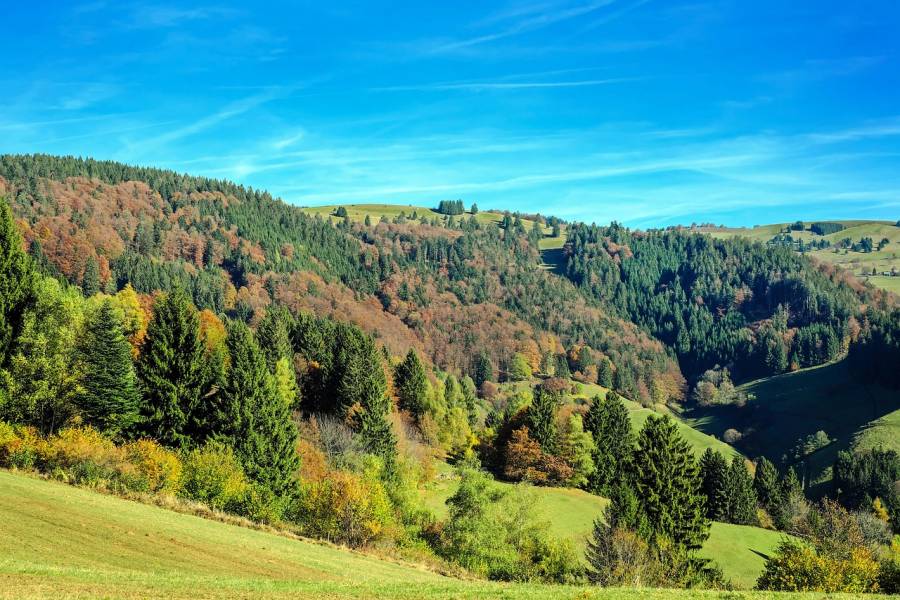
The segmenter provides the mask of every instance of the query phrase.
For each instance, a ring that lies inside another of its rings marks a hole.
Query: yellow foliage
[[[878,591],[879,566],[869,549],[862,547],[853,548],[847,558],[834,558],[817,554],[813,548],[796,542],[786,541],[780,545],[776,554],[767,561],[765,569],[757,583],[757,587],[762,590],[802,592],[822,592],[873,593]]]
[[[150,440],[141,440],[124,445],[124,452],[128,461],[134,468],[137,474],[146,484],[146,491],[157,493],[174,494],[179,491],[182,473],[182,465],[177,455],[173,452],[161,446],[157,442]]]

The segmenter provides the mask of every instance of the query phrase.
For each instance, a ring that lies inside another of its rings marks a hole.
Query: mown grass
[[[466,581],[439,575],[420,566],[186,515],[25,475],[0,471],[0,598],[315,598],[332,599],[355,598],[450,598],[606,599],[724,598],[813,600],[823,597],[817,594],[728,593],[661,590],[631,590]],[[829,598],[852,598],[829,594]]]

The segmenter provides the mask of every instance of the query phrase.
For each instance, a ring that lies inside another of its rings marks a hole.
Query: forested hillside
[[[374,333],[397,354],[412,346],[422,349],[439,367],[470,374],[471,357],[485,350],[495,368],[506,372],[515,353],[522,353],[536,372],[545,360],[590,346],[599,359],[609,358],[619,376],[621,390],[631,397],[648,399],[655,384],[658,400],[681,398],[683,383],[677,366],[660,343],[613,313],[601,302],[539,268],[541,229],[512,216],[498,226],[468,216],[442,217],[436,213],[368,226],[341,218],[338,228],[260,192],[225,182],[108,162],[36,155],[0,157],[0,194],[7,195],[33,255],[51,273],[58,273],[89,291],[118,291],[128,282],[141,294],[184,286],[198,307],[253,321],[273,299],[295,310],[309,310],[355,323]]]
[[[729,427],[716,440],[674,417],[701,408],[753,409],[755,398],[738,382],[846,359],[847,372],[897,387],[890,369],[900,338],[892,298],[784,248],[689,233],[566,224],[565,268],[552,272],[542,266],[541,247],[548,230],[559,240],[560,220],[506,213],[495,223],[457,201],[373,221],[337,207],[331,216],[312,215],[263,193],[225,182],[106,162],[45,156],[0,156],[0,465],[217,518],[241,517],[293,533],[428,564],[448,572],[496,580],[598,585],[728,589],[727,574],[765,590],[900,591],[900,544],[891,537],[900,527],[900,454],[880,446],[830,454],[831,485],[816,504],[806,497],[809,475],[790,457],[769,456],[778,446]],[[716,565],[760,550],[737,543],[722,557],[708,550],[713,522],[753,540],[772,540],[760,527],[789,534],[753,569]],[[536,485],[546,497],[580,496],[578,519],[557,506],[552,525],[538,513]],[[449,471],[453,482],[436,512],[428,495]],[[732,448],[746,434],[753,456]],[[578,522],[578,536],[559,530]],[[818,434],[803,442],[822,448]]]

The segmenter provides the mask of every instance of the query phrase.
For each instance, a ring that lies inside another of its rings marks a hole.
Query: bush
[[[389,500],[382,484],[373,478],[367,478],[345,471],[333,471],[330,476],[319,481],[302,484],[298,498],[293,503],[285,517],[300,526],[306,535],[356,547],[364,546],[389,534],[395,525]]]
[[[35,428],[26,426],[13,425],[0,421],[0,466],[25,470],[35,468],[44,443]]]
[[[218,442],[208,442],[205,446],[191,451],[184,457],[181,496],[195,501],[202,502],[213,508],[221,510],[229,510],[237,512],[250,487],[240,463],[231,448]]]
[[[104,487],[108,485],[132,489],[135,485],[133,475],[137,472],[125,461],[123,451],[115,446],[113,442],[91,427],[73,427],[61,431],[49,439],[44,446],[40,461],[44,470],[59,479],[75,484],[93,487]]]
[[[879,566],[867,548],[859,547],[852,549],[847,558],[834,558],[818,554],[814,548],[789,540],[781,542],[774,556],[767,561],[764,572],[757,581],[758,589],[765,590],[798,592],[803,591],[825,592],[870,593],[878,591]]]
[[[182,465],[177,455],[173,452],[161,446],[157,442],[150,440],[140,440],[128,444],[123,447],[124,453],[127,460],[134,468],[136,472],[135,483],[140,486],[135,490],[166,494],[176,494],[180,491],[182,472]]]

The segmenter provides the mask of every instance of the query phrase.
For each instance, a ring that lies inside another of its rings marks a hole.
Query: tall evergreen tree
[[[396,451],[396,443],[388,418],[391,407],[391,401],[387,394],[387,383],[382,361],[382,356],[376,347],[372,338],[354,326],[338,325],[337,330],[337,354],[335,358],[335,382],[333,388],[336,392],[337,407],[344,418],[351,417],[368,450],[392,461]]]
[[[747,468],[743,456],[734,456],[729,467],[727,478],[728,501],[727,520],[732,523],[746,525],[757,525],[756,504],[756,496],[753,484],[753,480]]]
[[[781,500],[781,492],[778,472],[773,463],[764,457],[761,457],[757,463],[754,479],[754,487],[758,503],[761,507],[770,512]]]
[[[76,400],[85,421],[103,431],[117,435],[125,431],[135,423],[139,416],[140,396],[131,356],[131,347],[124,334],[122,322],[111,301],[105,300],[86,323],[85,330],[78,348],[78,354],[84,376],[82,383],[83,391]]]
[[[592,434],[595,446],[593,457],[595,469],[590,479],[589,488],[594,494],[609,495],[613,485],[625,479],[634,441],[634,437],[628,412],[621,398],[616,392],[610,391],[604,400],[596,396],[584,420],[585,429]]]
[[[34,273],[30,259],[23,250],[23,242],[8,205],[4,200],[0,199],[0,367],[6,366],[15,340],[21,332],[25,311],[33,299]]]
[[[427,400],[428,386],[426,371],[415,349],[410,349],[405,358],[395,369],[395,386],[400,408],[410,411],[414,415],[418,417],[424,412]]]
[[[691,550],[699,549],[709,534],[709,521],[707,520],[699,467],[688,444],[678,432],[675,422],[667,415],[659,417],[650,415],[640,433],[633,462],[635,492],[654,538],[662,536],[672,541],[676,546]]]
[[[294,354],[290,336],[292,325],[292,318],[287,309],[278,305],[272,305],[267,310],[265,316],[258,325],[256,335],[259,341],[259,345],[263,352],[270,372],[274,374],[278,360],[285,359],[290,363]]]
[[[604,357],[598,362],[598,375],[597,384],[605,388],[611,389],[613,385],[613,373],[612,364],[609,359]]]
[[[494,381],[494,368],[489,356],[483,350],[475,356],[473,363],[473,375],[472,377],[477,387],[479,387],[486,381]]]
[[[248,476],[278,495],[286,494],[292,483],[300,462],[296,451],[297,430],[291,418],[290,409],[279,395],[274,376],[269,372],[263,353],[249,328],[242,321],[229,322],[227,341],[230,365],[220,397],[217,436],[233,448],[240,459]]]
[[[557,455],[559,448],[559,433],[557,423],[557,413],[561,399],[559,394],[540,385],[535,391],[533,401],[527,410],[526,417],[530,437],[538,442],[545,453]]]
[[[100,292],[101,288],[100,276],[98,263],[93,256],[89,256],[84,271],[82,281],[82,292],[85,297],[91,297]]]
[[[135,432],[154,439],[165,445],[186,448],[200,442],[212,432],[210,402],[215,384],[204,343],[201,337],[198,313],[183,290],[179,288],[157,301],[136,366],[143,401],[141,418]]]
[[[720,452],[707,448],[700,460],[700,468],[702,479],[702,487],[706,500],[706,513],[708,518],[712,520],[724,520],[729,509],[729,490],[728,485],[729,471],[727,462]]]

